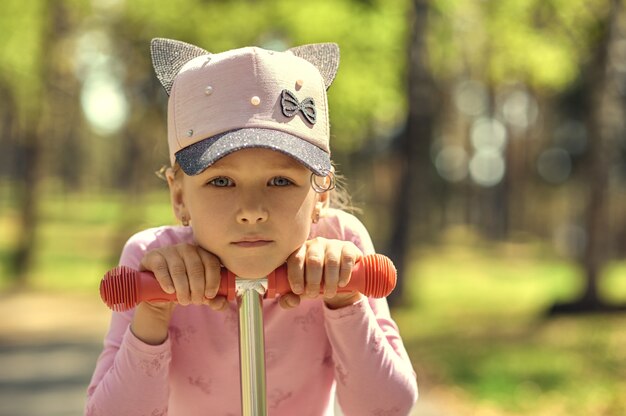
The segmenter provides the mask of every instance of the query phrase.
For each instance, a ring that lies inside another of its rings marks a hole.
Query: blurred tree
[[[37,224],[37,185],[40,173],[41,147],[40,122],[43,110],[40,98],[45,71],[41,64],[42,53],[40,41],[45,37],[45,20],[49,14],[43,2],[30,2],[26,4],[16,1],[9,1],[5,6],[0,27],[6,28],[11,33],[19,33],[18,28],[28,27],[32,30],[22,36],[8,36],[0,51],[0,62],[4,62],[3,69],[2,89],[7,99],[5,110],[18,128],[9,130],[2,140],[8,142],[8,148],[15,151],[10,170],[17,181],[13,184],[16,196],[19,227],[18,240],[10,259],[10,274],[19,285],[24,284],[33,251]]]
[[[40,185],[42,178],[48,176],[53,162],[62,155],[68,155],[60,165],[68,182],[75,180],[78,171],[76,167],[77,153],[75,136],[77,101],[72,92],[76,93],[77,85],[66,65],[64,42],[73,28],[74,13],[81,9],[75,0],[53,2],[41,1],[22,2],[11,0],[4,3],[5,11],[0,18],[0,26],[10,33],[0,45],[1,89],[6,97],[5,115],[15,127],[3,134],[2,139],[13,151],[9,171],[16,197],[15,202],[18,215],[19,229],[10,262],[10,273],[17,284],[23,287],[26,281],[36,245],[36,233],[39,223],[39,198],[42,192]]]
[[[571,303],[557,304],[552,308],[552,312],[580,312],[616,308],[605,303],[599,294],[599,279],[606,263],[611,257],[612,241],[615,237],[609,219],[610,199],[608,193],[610,191],[609,180],[611,172],[619,163],[620,152],[626,131],[625,121],[626,109],[623,87],[626,83],[626,56],[623,49],[626,44],[626,10],[621,0],[611,0],[609,10],[602,24],[600,40],[588,67],[584,84],[584,104],[587,111],[587,124],[590,137],[589,149],[586,164],[586,176],[587,194],[585,208],[585,225],[587,240],[585,251],[581,259],[586,278],[584,290],[580,298]]]
[[[399,270],[405,270],[407,250],[413,242],[410,233],[414,221],[427,222],[430,215],[430,185],[433,181],[431,177],[430,148],[440,98],[430,69],[427,45],[428,21],[431,5],[429,0],[416,0],[413,2],[414,10],[410,15],[412,27],[408,49],[409,58],[408,81],[408,95],[409,107],[406,131],[398,138],[397,149],[401,162],[397,167],[400,171],[400,181],[396,192],[393,210],[391,236],[389,246],[387,250]],[[392,305],[398,305],[402,302],[404,291],[404,279],[399,279],[396,288],[389,298]]]
[[[417,241],[433,241],[440,230],[449,225],[443,192],[448,192],[448,204],[461,202],[467,206],[465,220],[492,237],[507,238],[512,230],[527,231],[530,223],[539,221],[536,229],[541,233],[549,231],[537,209],[524,209],[528,202],[541,206],[531,180],[537,178],[536,159],[543,149],[551,145],[548,129],[554,110],[550,106],[550,98],[568,88],[581,74],[580,70],[598,44],[597,27],[606,12],[606,2],[602,0],[550,1],[509,0],[453,2],[444,0],[414,2],[414,30],[427,20],[427,28],[415,31],[409,38],[412,52],[409,71],[409,80],[409,108],[406,135],[398,136],[414,141],[412,149],[400,144],[401,168],[413,172],[400,183],[395,202],[394,226],[388,240],[396,262],[403,265],[409,248]],[[453,148],[455,157],[436,169],[457,169],[448,176],[456,185],[442,187],[440,178],[429,173],[435,159],[452,153]],[[422,89],[430,93],[420,95],[414,93],[415,79],[422,79]],[[428,62],[435,88],[425,75],[424,62]],[[431,107],[439,102],[443,103],[434,121]],[[539,101],[544,103],[543,118],[537,118]]]

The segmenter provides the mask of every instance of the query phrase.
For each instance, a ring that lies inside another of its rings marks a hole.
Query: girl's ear
[[[314,207],[312,215],[312,222],[317,223],[322,215],[324,217],[323,211],[329,207],[329,191],[324,192],[316,194],[317,200]]]
[[[329,208],[330,204],[330,191],[327,191],[322,193],[318,194],[318,203],[322,203],[321,207],[322,209]]]
[[[172,208],[178,220],[184,223],[189,221],[190,217],[184,202],[184,198],[182,178],[177,178],[175,170],[172,168],[168,168],[165,173],[169,188]]]

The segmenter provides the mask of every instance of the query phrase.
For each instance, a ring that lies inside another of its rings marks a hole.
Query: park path
[[[86,388],[94,368],[96,359],[101,350],[102,340],[108,326],[109,312],[102,304],[97,294],[76,294],[20,292],[0,295],[0,385],[0,416],[82,416]],[[440,403],[422,395],[418,406],[411,416],[454,416],[444,411]]]

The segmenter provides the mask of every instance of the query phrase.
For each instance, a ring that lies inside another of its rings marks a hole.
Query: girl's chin
[[[224,266],[238,277],[246,279],[258,279],[263,278],[267,276],[282,264],[268,264],[264,262],[261,265],[259,261],[255,265],[249,264],[251,265],[242,264],[242,262],[235,262],[235,264],[227,264],[227,262],[224,262]]]

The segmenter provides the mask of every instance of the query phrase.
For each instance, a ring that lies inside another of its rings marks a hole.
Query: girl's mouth
[[[231,243],[239,247],[246,248],[251,248],[262,247],[270,244],[273,242],[270,240],[241,240],[243,241],[238,241]]]

